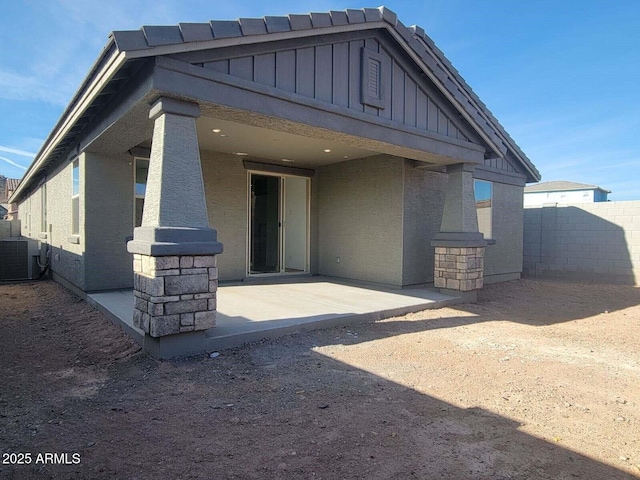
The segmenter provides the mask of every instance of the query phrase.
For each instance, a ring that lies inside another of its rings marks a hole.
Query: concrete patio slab
[[[267,338],[274,338],[292,333],[340,325],[363,323],[431,308],[438,308],[464,301],[461,297],[443,294],[431,289],[421,287],[401,289],[370,284],[339,281],[328,277],[304,277],[285,281],[277,279],[272,283],[252,284],[236,283],[219,286],[217,294],[217,325],[206,332],[206,344],[209,351],[233,347]],[[87,294],[87,301],[121,327],[141,345],[144,341],[144,333],[132,325],[134,296],[131,290]]]

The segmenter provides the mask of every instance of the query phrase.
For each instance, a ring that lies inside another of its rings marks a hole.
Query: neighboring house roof
[[[82,130],[132,76],[145,58],[243,44],[302,38],[320,34],[386,28],[426,74],[442,91],[493,150],[499,155],[506,155],[508,150],[525,169],[528,181],[540,181],[540,175],[536,168],[434,43],[420,26],[405,27],[397,18],[395,13],[384,7],[298,15],[292,14],[285,17],[243,18],[233,21],[211,21],[207,23],[180,23],[174,26],[144,26],[134,31],[113,31],[107,44],[24,176],[24,182],[14,196],[19,197],[36,178],[40,170],[70,152]]]
[[[8,213],[8,204],[0,204],[0,219],[5,215]]]
[[[11,191],[15,191],[18,187],[21,181],[21,179],[7,178],[5,186],[5,188],[7,192]]]
[[[1,175],[0,176],[0,202],[5,203],[8,201],[8,197],[10,193],[15,191],[20,183],[20,179],[7,178]]]
[[[612,192],[595,185],[566,181],[550,181],[548,182],[544,182],[533,185],[525,186],[524,193],[552,192],[559,191],[569,191],[592,190],[599,190],[605,193],[610,193]]]

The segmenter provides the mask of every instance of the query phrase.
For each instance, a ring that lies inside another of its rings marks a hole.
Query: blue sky
[[[384,5],[396,12],[403,24],[422,26],[542,173],[543,181],[566,180],[595,184],[612,191],[611,200],[640,199],[640,54],[640,1],[628,0],[521,0],[431,0],[405,1],[391,0]],[[0,0],[0,174],[10,177],[21,177],[105,44],[110,30],[137,29],[142,25],[167,24],[333,10],[379,5],[347,1],[268,1],[218,2],[211,0],[109,0]]]

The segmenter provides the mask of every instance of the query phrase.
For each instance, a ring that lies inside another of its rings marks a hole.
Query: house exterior
[[[133,288],[136,296],[134,323],[157,341],[194,341],[215,324],[217,281],[242,280],[252,276],[317,274],[401,286],[433,283],[440,288],[473,293],[485,283],[518,278],[522,269],[523,187],[540,179],[535,167],[420,27],[405,27],[388,8],[377,8],[168,26],[147,26],[135,31],[115,31],[25,175],[12,200],[31,221],[23,224],[23,234],[51,246],[53,277],[81,292]]]
[[[566,204],[573,203],[582,203],[605,202],[609,201],[607,197],[611,192],[598,186],[566,181],[550,181],[526,186],[524,190],[524,207],[530,207],[541,206],[548,203]]]
[[[7,178],[0,175],[0,204],[2,208],[0,211],[0,219],[6,218],[10,220],[18,219],[17,203],[8,203],[8,200],[17,188],[20,182],[20,179]]]

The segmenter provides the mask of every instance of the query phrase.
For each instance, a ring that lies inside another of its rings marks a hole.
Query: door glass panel
[[[301,177],[284,177],[285,187],[284,228],[285,241],[284,256],[285,271],[290,273],[299,272],[305,272],[307,269],[307,226],[308,222],[307,215],[307,191],[308,179]]]
[[[251,259],[251,273],[276,273],[280,271],[280,177],[261,175],[251,175],[251,182]]]

